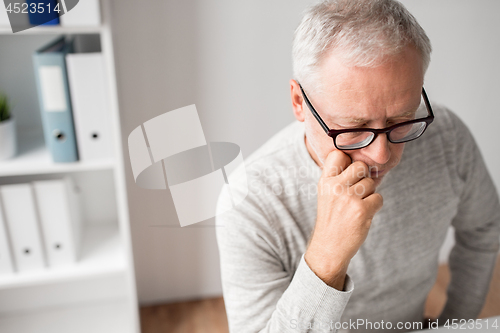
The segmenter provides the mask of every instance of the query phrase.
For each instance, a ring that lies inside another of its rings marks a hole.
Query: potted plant
[[[15,122],[11,113],[11,108],[8,100],[6,95],[0,92],[0,160],[4,160],[13,157],[16,153],[16,133]]]

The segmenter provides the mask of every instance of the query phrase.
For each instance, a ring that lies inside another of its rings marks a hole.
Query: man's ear
[[[305,119],[305,115],[303,105],[303,97],[299,86],[297,82],[293,79],[290,80],[291,98],[294,115],[297,120],[303,123]]]

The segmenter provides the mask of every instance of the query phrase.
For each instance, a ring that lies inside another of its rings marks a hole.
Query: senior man
[[[454,226],[456,243],[450,255],[451,282],[447,291],[447,303],[439,318],[440,326],[450,319],[475,319],[482,308],[499,248],[500,206],[497,193],[473,138],[465,125],[449,109],[429,103],[423,86],[425,73],[430,60],[431,47],[428,37],[412,15],[398,1],[384,0],[363,1],[340,0],[324,2],[311,7],[296,30],[293,47],[294,80],[290,81],[292,106],[297,121],[279,132],[245,161],[246,170],[240,167],[230,178],[242,185],[235,190],[243,194],[248,183],[248,195],[242,203],[217,218],[217,236],[220,253],[223,290],[230,332],[324,332],[349,329],[388,331],[397,332],[421,328],[425,301],[436,279],[439,251],[450,225]],[[229,192],[221,192],[219,208],[232,205]]]

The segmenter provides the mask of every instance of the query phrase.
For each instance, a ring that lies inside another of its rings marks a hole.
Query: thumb
[[[339,150],[335,150],[330,152],[325,160],[323,166],[322,177],[334,177],[342,173],[352,162],[350,156]]]

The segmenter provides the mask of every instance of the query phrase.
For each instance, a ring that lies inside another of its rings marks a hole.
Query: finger
[[[383,204],[383,198],[381,194],[376,192],[372,194],[363,199],[364,202],[367,203],[368,207],[368,211],[370,212],[370,217],[372,217],[382,208]]]
[[[333,177],[338,175],[342,173],[342,171],[346,169],[351,163],[351,159],[348,155],[343,152],[339,150],[334,150],[328,154],[323,166],[322,177]]]
[[[369,178],[363,178],[358,182],[353,185],[349,188],[350,193],[351,193],[363,199],[374,193],[376,188],[374,179]]]
[[[368,177],[369,175],[369,169],[367,165],[363,162],[361,161],[357,161],[348,166],[348,167],[342,174],[342,183],[351,186],[361,180]]]

